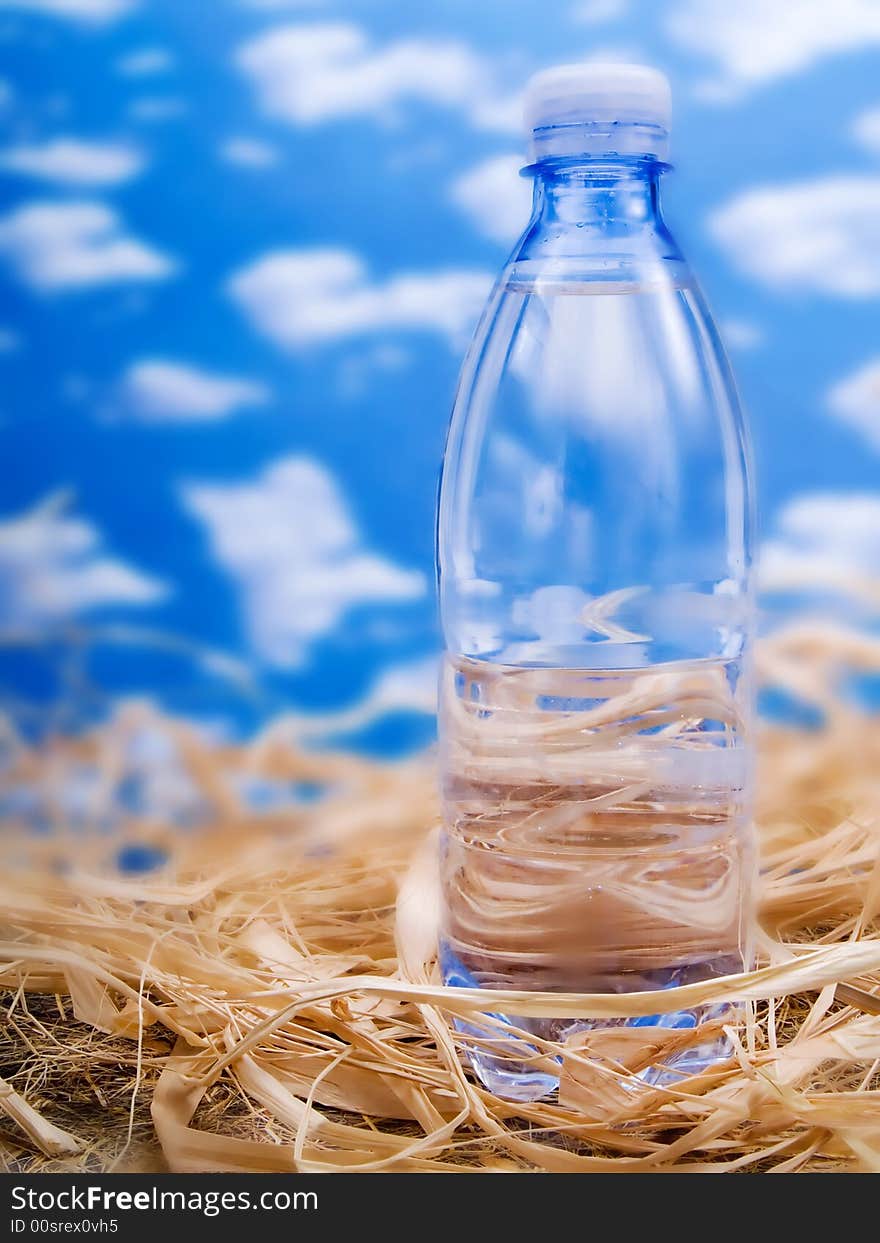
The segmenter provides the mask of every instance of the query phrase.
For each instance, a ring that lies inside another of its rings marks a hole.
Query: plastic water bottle
[[[741,970],[750,965],[755,856],[751,811],[752,510],[747,435],[727,361],[702,296],[660,212],[659,188],[667,163],[671,95],[664,75],[642,66],[589,64],[550,69],[531,80],[525,100],[535,197],[532,218],[493,291],[464,364],[447,443],[439,507],[439,588],[446,650],[440,716],[443,807],[441,967],[446,984],[545,991],[620,992],[663,989]],[[556,1089],[555,1063],[519,1037],[468,1024],[470,1061],[482,1082],[503,1097],[534,1100]],[[655,1082],[681,1077],[729,1054],[724,1037],[714,1036],[651,1072]],[[556,1040],[607,1021],[531,1020],[495,1014],[537,1036]],[[637,1026],[697,1027],[711,1016],[706,1008],[634,1019]]]

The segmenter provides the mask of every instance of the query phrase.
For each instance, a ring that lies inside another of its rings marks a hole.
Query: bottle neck
[[[509,281],[616,281],[634,286],[672,282],[680,287],[691,279],[681,252],[662,219],[659,190],[660,177],[670,166],[653,159],[637,156],[578,156],[542,160],[523,171],[535,177],[534,204],[532,220],[510,259],[508,277]]]
[[[533,219],[543,228],[587,227],[614,234],[631,232],[661,226],[659,185],[660,175],[669,167],[654,160],[569,157],[542,161],[528,169],[534,176]]]

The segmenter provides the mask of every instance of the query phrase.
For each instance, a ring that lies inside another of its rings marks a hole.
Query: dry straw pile
[[[0,984],[4,989],[0,1060],[0,1142],[7,1164],[18,1169],[143,1168],[200,1171],[481,1170],[880,1169],[880,726],[847,690],[853,676],[880,672],[880,641],[838,627],[803,624],[765,641],[760,654],[762,678],[820,709],[826,725],[816,730],[764,725],[759,814],[763,859],[761,965],[754,973],[665,992],[661,1008],[670,1010],[723,998],[749,999],[754,1017],[734,1034],[736,1057],[675,1087],[645,1088],[637,1072],[694,1037],[692,1032],[612,1027],[565,1049],[532,1038],[536,1059],[562,1058],[560,1099],[513,1106],[479,1088],[464,1068],[452,1018],[478,1013],[486,995],[437,987],[430,834],[436,815],[430,758],[382,767],[347,756],[318,755],[299,744],[295,721],[274,726],[247,748],[209,747],[179,722],[160,721],[214,813],[210,828],[175,836],[173,868],[126,880],[105,868],[107,838],[48,836],[36,857],[33,837],[9,838],[0,884]],[[52,781],[73,764],[100,771],[104,798],[112,802],[119,777],[120,739],[132,725],[132,711],[109,730],[36,753],[17,742],[6,770],[6,781]],[[628,1016],[660,1010],[659,995],[571,996],[493,995],[493,1009],[531,1016]],[[256,816],[236,794],[239,778],[319,782],[329,793],[318,803]],[[114,839],[169,844],[171,829],[143,818],[124,823]]]

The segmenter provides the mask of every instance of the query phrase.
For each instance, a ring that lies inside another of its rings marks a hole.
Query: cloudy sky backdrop
[[[431,584],[435,480],[461,353],[494,273],[528,215],[518,94],[527,75],[544,65],[581,58],[643,59],[665,68],[674,83],[674,175],[666,206],[720,321],[754,426],[767,563],[782,575],[814,563],[872,571],[880,562],[880,0],[484,0],[402,5],[391,0],[0,0],[0,436],[4,464],[0,524],[0,678],[15,703],[53,702],[72,624],[88,639],[88,684],[115,693],[154,695],[176,709],[245,727],[285,706],[348,714],[378,749],[427,737],[437,633]],[[242,669],[259,683],[260,699],[239,700]]]

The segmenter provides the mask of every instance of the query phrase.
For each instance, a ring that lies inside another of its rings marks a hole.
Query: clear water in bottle
[[[640,66],[572,66],[537,76],[526,96],[536,194],[532,219],[496,286],[464,366],[448,440],[440,498],[438,556],[441,611],[447,652],[442,679],[440,723],[443,807],[441,968],[448,984],[568,992],[653,991],[736,971],[750,964],[755,855],[751,815],[751,506],[746,435],[728,365],[696,285],[659,212],[659,189],[668,138],[668,89],[662,76]],[[487,1087],[516,1100],[535,1099],[555,1090],[556,1075],[530,1065],[531,1046],[470,1024],[472,1065]],[[727,1054],[724,1040],[713,1036],[653,1073],[654,1081],[689,1073]],[[590,1024],[502,1017],[536,1036],[557,1039]],[[698,1026],[715,1013],[680,1011],[633,1020],[634,1025]]]

